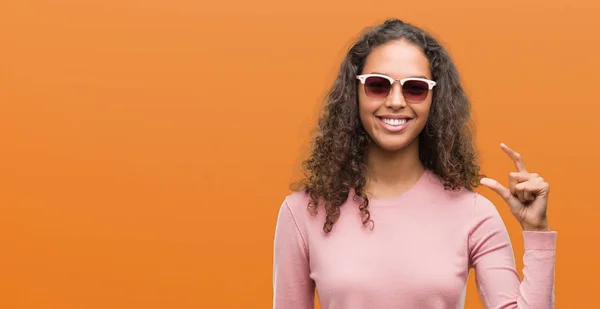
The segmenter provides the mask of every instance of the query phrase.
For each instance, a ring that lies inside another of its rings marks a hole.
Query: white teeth
[[[394,126],[398,126],[403,125],[407,122],[407,119],[396,119],[382,118],[382,121],[387,124]]]

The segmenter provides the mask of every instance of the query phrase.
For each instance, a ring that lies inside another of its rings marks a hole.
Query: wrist
[[[545,227],[543,228],[523,228],[523,231],[532,232],[549,232],[553,231],[548,227]]]
[[[523,231],[540,232],[550,232],[551,230],[549,224],[547,220],[543,220],[543,221],[539,223],[534,225],[528,224],[521,224],[523,229]]]

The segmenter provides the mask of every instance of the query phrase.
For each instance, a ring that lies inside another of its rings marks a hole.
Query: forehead
[[[373,73],[380,73],[388,75],[395,79],[399,79],[412,76],[425,76],[431,79],[430,65],[428,60],[421,50],[413,44],[404,40],[398,40],[389,42],[374,49],[367,58],[363,70],[362,74]]]

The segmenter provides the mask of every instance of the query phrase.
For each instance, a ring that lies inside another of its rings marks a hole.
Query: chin
[[[402,140],[400,141],[374,141],[377,146],[377,147],[384,151],[389,152],[395,152],[400,151],[407,148],[411,143],[410,141]]]

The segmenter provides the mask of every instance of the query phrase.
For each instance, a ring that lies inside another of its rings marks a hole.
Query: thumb
[[[481,184],[489,188],[499,194],[508,204],[512,198],[512,193],[511,195],[510,190],[505,187],[497,181],[493,179],[489,178],[482,178],[480,181]]]

